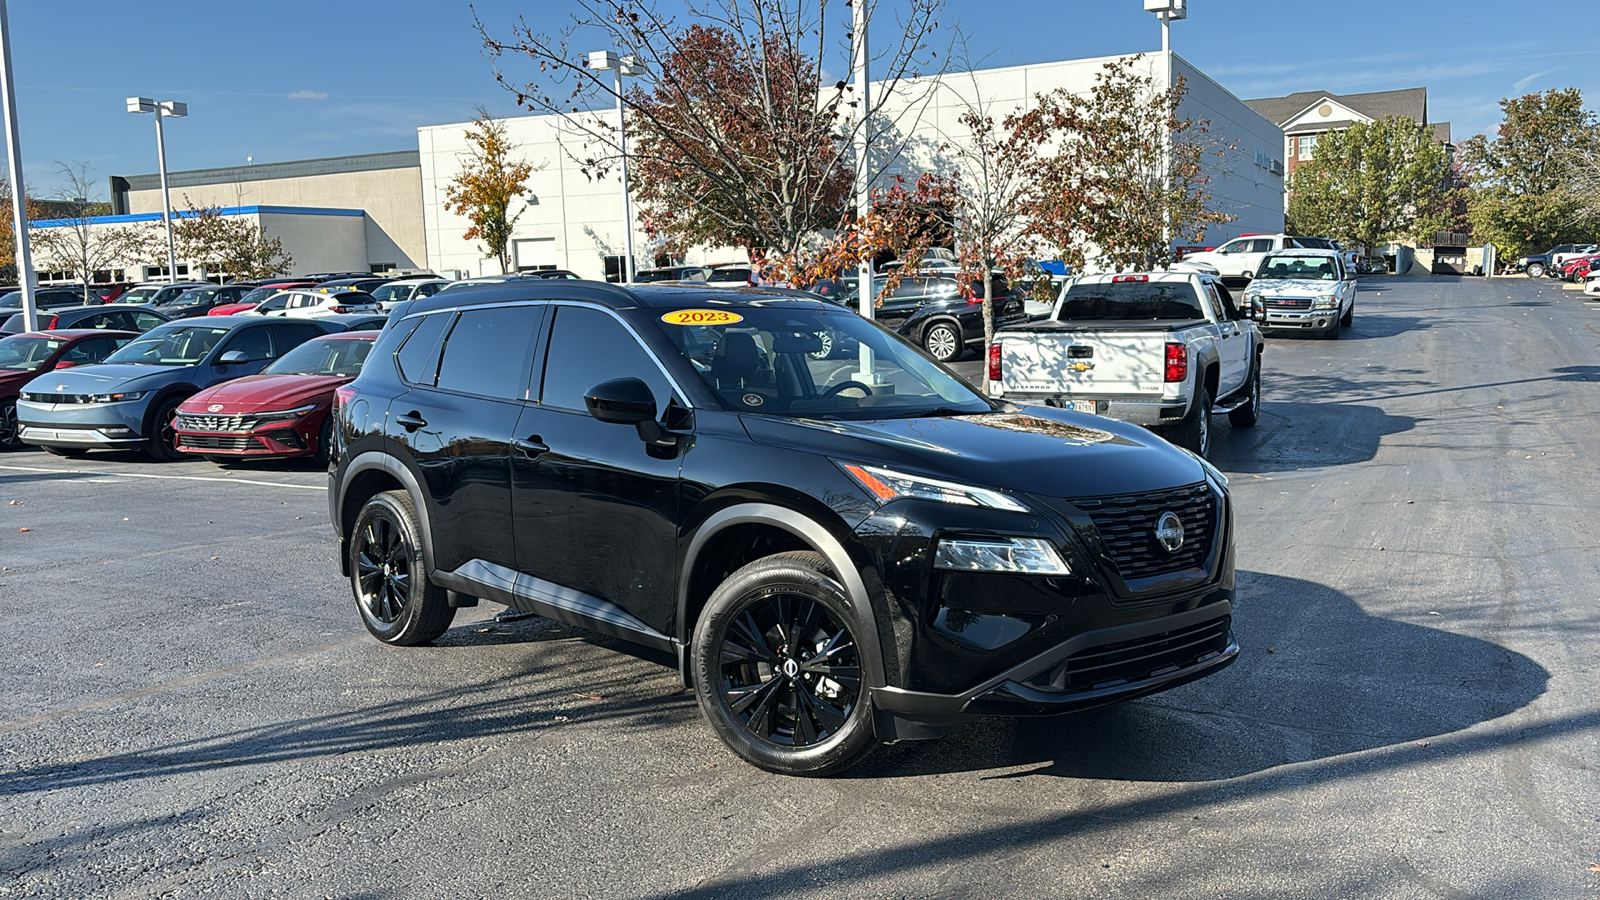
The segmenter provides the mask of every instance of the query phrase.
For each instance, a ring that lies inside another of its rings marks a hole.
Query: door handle
[[[419,411],[413,410],[407,413],[399,415],[395,418],[396,423],[402,426],[409,432],[413,432],[427,425],[427,423],[420,415]]]
[[[550,448],[541,439],[540,435],[534,435],[526,439],[515,439],[511,442],[513,447],[530,459],[549,452]]]

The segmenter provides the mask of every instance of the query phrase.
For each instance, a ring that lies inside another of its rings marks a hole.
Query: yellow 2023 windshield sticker
[[[722,310],[696,309],[684,309],[666,313],[660,318],[664,323],[679,325],[726,325],[740,322],[744,318],[739,314]]]

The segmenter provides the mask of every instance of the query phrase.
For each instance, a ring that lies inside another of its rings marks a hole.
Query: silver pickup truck
[[[1164,273],[1086,276],[1067,282],[1048,319],[1000,330],[988,350],[987,393],[1018,403],[1035,403],[1112,417],[1158,430],[1172,442],[1203,455],[1210,450],[1210,414],[1226,409],[1235,427],[1250,428],[1257,422],[1261,400],[1260,375],[1263,340],[1250,312],[1240,310],[1218,278],[1206,274]]]

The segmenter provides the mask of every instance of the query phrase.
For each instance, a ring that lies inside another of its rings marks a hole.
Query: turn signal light
[[[1165,348],[1165,362],[1164,381],[1169,383],[1186,381],[1188,372],[1187,348],[1182,343],[1166,343]]]
[[[997,342],[990,345],[988,349],[987,366],[987,376],[989,381],[998,382],[1002,379],[1001,345]]]

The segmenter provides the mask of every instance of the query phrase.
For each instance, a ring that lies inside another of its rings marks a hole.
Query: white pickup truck
[[[987,392],[990,396],[1024,404],[1035,403],[1108,416],[1159,430],[1172,442],[1205,456],[1210,447],[1210,415],[1226,409],[1235,427],[1254,427],[1260,411],[1262,337],[1250,313],[1240,311],[1219,279],[1208,274],[1166,273],[1084,276],[1067,282],[1049,318],[1000,330],[988,350]]]

